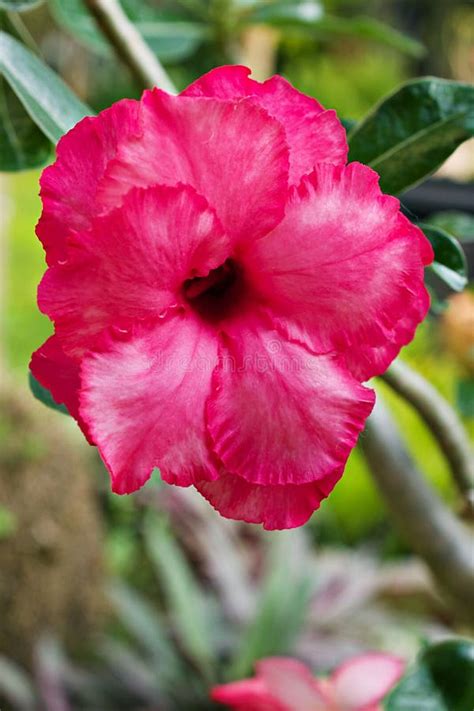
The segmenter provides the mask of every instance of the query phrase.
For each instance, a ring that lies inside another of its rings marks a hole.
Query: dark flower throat
[[[213,321],[220,320],[228,316],[239,299],[242,291],[242,283],[239,270],[234,260],[229,258],[221,265],[204,277],[197,277],[186,280],[183,285],[183,292],[187,300],[194,310],[207,320]]]

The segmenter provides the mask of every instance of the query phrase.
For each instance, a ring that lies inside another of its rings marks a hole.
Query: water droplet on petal
[[[112,325],[112,331],[116,336],[120,337],[128,334],[129,333],[128,329],[114,325],[113,327]]]

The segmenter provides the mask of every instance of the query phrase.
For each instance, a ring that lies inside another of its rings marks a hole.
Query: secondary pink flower
[[[402,676],[405,664],[399,658],[392,655],[380,653],[367,653],[350,659],[335,670],[329,678],[323,679],[315,678],[304,664],[292,658],[270,658],[259,661],[256,665],[256,674],[254,678],[214,687],[211,694],[212,699],[238,711],[382,711],[380,703]]]
[[[167,483],[195,486],[224,516],[262,524],[269,529],[302,525],[334,487],[372,407],[375,394],[361,383],[384,370],[410,338],[429,307],[422,269],[433,257],[425,236],[400,213],[397,199],[381,194],[376,172],[358,163],[348,165],[345,132],[336,116],[277,76],[262,84],[252,81],[243,67],[224,67],[210,72],[176,98],[158,90],[145,92],[140,102],[123,100],[95,117],[84,119],[59,142],[56,163],[44,171],[41,181],[43,212],[36,231],[44,245],[49,267],[39,287],[39,308],[55,322],[55,334],[32,357],[31,370],[58,402],[65,403],[91,443],[96,444],[111,475],[114,492],[129,493],[144,485],[156,465]]]

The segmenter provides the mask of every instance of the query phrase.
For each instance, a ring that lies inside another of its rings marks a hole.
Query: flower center
[[[183,293],[190,306],[207,320],[218,321],[228,316],[240,299],[242,291],[242,282],[239,268],[235,262],[229,258],[221,265],[204,277],[197,277],[186,280],[183,285]]]

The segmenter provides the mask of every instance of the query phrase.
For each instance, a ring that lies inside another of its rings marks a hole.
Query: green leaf
[[[380,174],[382,189],[388,193],[397,194],[418,183],[436,170],[460,144],[474,134],[474,87],[467,84],[430,77],[409,81],[380,102],[349,134],[349,159],[367,164]]]
[[[340,120],[342,124],[346,131],[347,132],[351,131],[357,124],[357,121],[353,119],[343,118],[340,119]]]
[[[205,600],[185,557],[163,521],[150,514],[146,520],[144,533],[147,550],[163,590],[183,646],[208,679],[213,679],[215,671],[215,661],[209,625],[206,619]]]
[[[291,0],[272,0],[269,2],[262,3],[256,2],[246,17],[249,22],[262,22],[276,25],[292,23],[305,26],[312,26],[322,18],[324,10],[319,0],[303,0],[296,2],[291,2]]]
[[[388,697],[384,705],[385,711],[413,711],[417,709],[425,711],[472,711],[474,707],[474,643],[469,640],[457,639],[442,642],[431,647],[422,652],[414,668],[410,670]]]
[[[157,671],[150,665],[132,648],[128,644],[112,638],[105,639],[100,648],[100,655],[107,663],[112,672],[114,677],[127,679],[127,691],[139,695],[140,699],[146,700],[152,703],[162,692],[161,685],[157,678]]]
[[[362,16],[351,18],[345,18],[326,15],[321,21],[321,29],[326,32],[334,34],[347,35],[355,37],[374,41],[397,50],[412,57],[417,58],[423,57],[426,51],[423,45],[414,39],[371,17]]]
[[[11,36],[4,32],[0,32],[0,75],[3,75],[31,118],[47,137],[55,143],[80,120],[85,116],[93,113],[91,109],[80,101],[59,77],[37,57]]]
[[[474,377],[467,377],[463,379],[459,379],[456,385],[456,403],[461,415],[467,418],[474,418]]]
[[[154,666],[158,669],[160,677],[173,677],[179,669],[181,664],[164,625],[154,607],[135,590],[122,583],[116,582],[109,591],[109,596],[117,613],[123,625],[138,643],[142,650],[147,652],[154,662]]]
[[[430,225],[436,226],[450,233],[462,242],[464,240],[474,240],[474,215],[460,211],[453,210],[451,211],[443,211],[430,215],[427,221]]]
[[[44,2],[44,0],[0,0],[0,9],[10,11],[19,12],[26,11],[38,6]]]
[[[198,48],[207,33],[206,27],[201,23],[186,21],[160,21],[149,13],[142,14],[138,11],[140,4],[134,6],[123,6],[127,13],[150,47],[161,61],[168,62],[175,62],[191,56]],[[56,21],[60,24],[88,48],[102,55],[113,56],[113,52],[107,40],[97,27],[96,23],[81,0],[50,0],[50,5]]]
[[[164,22],[152,21],[154,22],[140,22],[136,24],[137,28],[156,55],[162,62],[177,62],[185,59],[193,55],[207,36],[207,30],[203,24],[192,22],[179,21],[171,22],[172,21]]]
[[[321,4],[313,0],[302,0],[298,2],[293,2],[286,0],[257,5],[250,14],[246,15],[246,21],[253,23],[262,23],[308,31],[315,30],[325,35],[330,34],[355,37],[375,41],[391,47],[410,56],[418,58],[425,54],[425,49],[422,44],[386,24],[368,16],[359,16],[348,18],[325,14]]]
[[[2,77],[0,75],[0,171],[10,172],[36,168],[44,165],[50,158],[52,151],[52,147],[50,142],[31,119],[21,103]]]
[[[441,228],[428,224],[419,224],[419,226],[429,240],[434,250],[434,261],[430,268],[451,288],[456,291],[462,291],[467,283],[467,260],[461,245],[457,239]]]
[[[50,391],[43,387],[33,375],[30,370],[29,375],[29,386],[35,398],[50,408],[65,414],[69,415],[69,412],[64,404],[60,404],[55,401]]]
[[[23,709],[27,710],[35,708],[38,700],[33,685],[30,680],[27,673],[19,666],[2,655],[0,655],[0,696],[4,701],[8,701],[12,703],[16,709]]]
[[[299,533],[278,533],[270,542],[271,550],[268,567],[268,575],[261,594],[256,615],[244,632],[238,651],[229,672],[229,679],[239,679],[251,673],[254,665],[257,660],[267,656],[288,654],[292,652],[292,646],[304,623],[306,617],[312,590],[305,563],[300,558]]]

